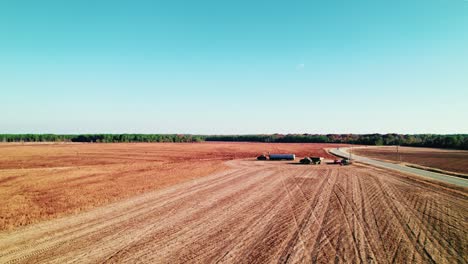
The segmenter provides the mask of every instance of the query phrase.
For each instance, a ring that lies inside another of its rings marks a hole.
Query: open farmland
[[[369,262],[394,263],[466,263],[468,259],[468,202],[466,189],[445,187],[415,177],[359,165],[341,167],[329,165],[307,166],[295,165],[288,162],[268,162],[248,160],[236,160],[227,162],[229,169],[154,192],[150,192],[94,209],[87,212],[40,223],[12,231],[0,233],[0,262],[14,261],[35,263],[40,262],[93,262],[200,263],[224,262],[233,263],[255,263],[276,262],[289,263],[344,262],[348,263]]]
[[[428,148],[404,147],[399,147],[400,162],[409,163],[419,165],[426,167],[439,169],[444,171],[462,173],[468,175],[468,151],[458,150],[452,150]],[[395,162],[398,161],[398,157],[395,146],[388,147],[379,147],[357,148],[352,150],[352,152],[359,155],[377,159],[387,160]]]
[[[144,143],[128,144],[0,144],[0,201],[0,231],[30,224],[38,221],[81,211],[137,194],[159,189],[228,169],[224,161],[241,158],[253,157],[265,151],[278,152],[293,152],[299,155],[314,155],[329,156],[322,147],[338,145],[309,144],[224,143],[154,143],[148,144]]]

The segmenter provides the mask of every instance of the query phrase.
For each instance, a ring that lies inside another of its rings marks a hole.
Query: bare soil
[[[426,167],[439,169],[444,171],[468,174],[468,151],[458,150],[449,150],[429,148],[399,147],[399,159],[394,145],[390,147],[374,147],[353,149],[352,152],[358,155],[364,156],[372,158],[386,160],[396,162],[401,162],[419,165]]]
[[[466,189],[447,188],[430,181],[419,181],[416,177],[359,165],[341,167],[329,165],[303,166],[289,163],[247,160],[227,161],[228,170],[123,200],[79,214],[43,222],[15,230],[0,232],[0,262],[49,263],[94,263],[98,262],[125,263],[211,263],[215,262],[232,263],[328,263],[332,262],[355,263],[468,263],[468,193]]]
[[[340,145],[314,144],[273,144],[251,143],[137,143],[133,144],[0,144],[0,230],[9,230],[44,220],[82,211],[138,194],[165,188],[176,184],[205,176],[228,169],[224,161],[241,158],[254,157],[264,152],[292,152],[299,156],[316,155],[330,157],[322,148]]]

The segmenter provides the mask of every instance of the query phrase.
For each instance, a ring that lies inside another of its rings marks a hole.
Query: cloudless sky
[[[42,1],[2,0],[0,4],[0,133],[181,133],[204,134],[291,133],[468,133],[468,0],[400,0],[258,1],[109,1]]]

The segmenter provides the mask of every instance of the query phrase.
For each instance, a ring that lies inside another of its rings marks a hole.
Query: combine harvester
[[[268,155],[261,155],[257,157],[257,160],[291,160],[295,160],[295,154],[270,154]]]

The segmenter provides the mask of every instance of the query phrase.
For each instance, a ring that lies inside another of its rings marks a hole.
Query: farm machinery
[[[333,164],[337,164],[341,166],[351,165],[352,163],[350,159],[346,158],[345,158],[341,160],[335,159],[333,163]]]
[[[306,157],[300,160],[301,165],[302,164],[312,164],[317,165],[322,163],[320,162],[322,162],[324,158],[322,157]]]

